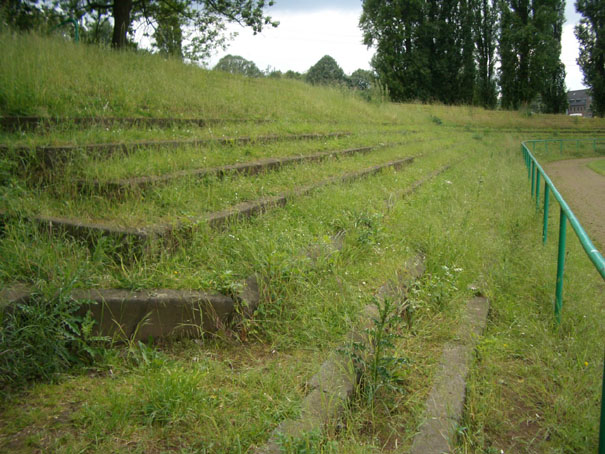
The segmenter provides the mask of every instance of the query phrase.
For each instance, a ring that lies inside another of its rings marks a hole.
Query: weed
[[[434,124],[439,126],[443,124],[443,122],[439,117],[432,115],[431,116],[431,120]]]
[[[362,212],[355,217],[354,222],[354,227],[356,228],[357,242],[361,245],[370,245],[379,244],[380,240],[380,236],[383,229],[381,223],[383,215],[379,213],[370,214],[366,212]]]
[[[69,299],[70,286],[58,290],[56,294],[50,298],[40,294],[33,295],[30,301],[6,310],[0,316],[0,344],[2,348],[0,355],[0,388],[20,388],[33,379],[49,380],[72,367],[90,365],[101,357],[103,352],[103,344],[108,340],[93,334],[94,323],[89,314],[82,314],[79,303]]]
[[[216,272],[215,274],[211,279],[207,286],[211,288],[215,288],[219,292],[226,295],[233,296],[237,295],[242,288],[243,285],[241,279],[232,272],[234,271],[227,269]]]
[[[303,435],[297,437],[293,437],[280,434],[278,439],[278,443],[281,449],[281,454],[337,454],[337,443],[333,441],[327,441],[322,435],[320,431],[317,430],[304,433]]]
[[[389,391],[401,392],[400,384],[403,374],[402,367],[409,361],[394,354],[395,344],[402,321],[401,309],[391,297],[379,298],[374,297],[372,303],[377,308],[377,317],[372,319],[372,326],[366,329],[364,341],[353,343],[343,351],[352,358],[360,379],[360,387],[361,395],[368,405],[372,407],[379,391],[384,388]]]

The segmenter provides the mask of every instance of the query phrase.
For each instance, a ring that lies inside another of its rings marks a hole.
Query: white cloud
[[[226,50],[214,56],[209,63],[210,68],[223,56],[229,54],[238,55],[255,62],[260,69],[270,66],[282,71],[293,70],[299,72],[304,72],[326,54],[332,56],[348,75],[359,68],[369,69],[373,51],[368,49],[362,43],[362,33],[358,26],[360,11],[322,10],[298,13],[286,11],[273,13],[272,18],[281,22],[278,28],[267,28],[260,34],[255,35],[249,30],[236,25],[229,26],[229,30],[240,33]]]
[[[579,67],[576,62],[579,55],[579,44],[574,34],[574,30],[575,24],[567,24],[563,26],[561,60],[566,68],[566,85],[568,90],[575,90],[585,88],[583,81],[583,76]]]
[[[216,55],[209,61],[209,67],[213,67],[221,57],[227,54],[239,55],[256,63],[262,71],[269,66],[282,71],[292,70],[304,73],[324,55],[331,55],[348,75],[359,68],[370,69],[370,61],[374,51],[361,44],[362,33],[358,26],[361,9],[358,5],[356,9],[338,9],[336,4],[332,9],[318,10],[296,11],[290,9],[269,11],[272,18],[281,22],[278,28],[266,28],[261,34],[255,35],[248,29],[234,24],[228,26],[229,30],[239,34],[231,43],[227,50]],[[576,62],[578,55],[578,43],[573,30],[580,17],[575,11],[574,5],[567,4],[566,15],[569,22],[563,27],[561,60],[566,66],[566,85],[569,90],[585,88],[582,80],[583,76]],[[282,7],[289,8],[287,2]]]

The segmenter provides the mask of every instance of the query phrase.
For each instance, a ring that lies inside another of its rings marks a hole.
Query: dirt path
[[[605,177],[586,167],[590,162],[605,159],[605,158],[587,158],[581,159],[558,161],[544,165],[545,170],[569,205],[599,250],[603,253],[605,246]]]

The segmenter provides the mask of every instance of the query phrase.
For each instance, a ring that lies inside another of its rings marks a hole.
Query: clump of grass
[[[402,309],[393,297],[374,298],[372,304],[377,308],[378,316],[372,320],[372,326],[367,329],[365,334],[367,342],[357,342],[352,344],[350,353],[360,376],[360,387],[363,398],[367,404],[373,407],[380,391],[384,389],[388,392],[401,392],[401,379],[407,359],[395,353],[396,343],[402,323]]]
[[[280,435],[278,441],[282,454],[335,454],[339,452],[337,443],[331,440],[329,440],[318,430],[306,432],[300,436],[296,437]]]
[[[82,313],[78,303],[71,301],[68,295],[71,288],[59,288],[55,295],[34,294],[30,301],[5,309],[0,315],[0,344],[2,348],[0,355],[0,397],[5,397],[7,389],[11,393],[35,379],[47,381],[74,367],[90,365],[102,355],[102,344],[105,340],[93,334],[94,321],[87,315]]]

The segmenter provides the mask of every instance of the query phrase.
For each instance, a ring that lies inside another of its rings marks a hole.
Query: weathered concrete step
[[[129,190],[136,189],[140,190],[152,185],[167,183],[173,180],[183,178],[203,178],[208,176],[223,177],[229,174],[241,174],[252,175],[290,165],[299,164],[305,162],[315,162],[330,158],[353,155],[359,153],[367,153],[380,148],[399,145],[401,143],[393,143],[313,153],[308,155],[289,156],[281,158],[267,158],[256,161],[199,169],[189,169],[162,175],[136,177],[105,181],[94,180],[90,181],[80,179],[77,183],[79,188],[105,194],[121,194]]]
[[[306,195],[314,191],[330,185],[351,182],[369,176],[375,175],[384,170],[390,168],[398,170],[411,163],[417,158],[415,157],[408,157],[365,169],[357,172],[353,172],[340,176],[333,177],[314,184],[307,185],[277,196],[263,198],[252,202],[244,202],[236,205],[228,209],[209,214],[204,218],[211,226],[217,228],[225,224],[236,220],[250,217],[274,207],[284,206],[289,200]]]
[[[79,314],[83,316],[90,312],[95,323],[95,334],[109,336],[117,340],[145,340],[149,338],[159,338],[200,337],[205,333],[213,333],[222,328],[228,327],[236,316],[252,316],[260,301],[257,279],[253,276],[246,280],[241,291],[235,297],[192,290],[182,290],[160,289],[137,291],[118,289],[78,289],[71,292],[70,298],[80,303]],[[22,286],[0,292],[0,311],[15,311],[17,304],[29,304],[32,300],[31,290]]]
[[[359,378],[352,359],[344,354],[339,350],[332,352],[308,384],[311,391],[302,401],[300,417],[296,419],[285,420],[273,431],[267,443],[256,450],[255,454],[277,454],[281,452],[279,440],[283,438],[298,438],[311,431],[320,431],[330,422],[339,417],[356,388]],[[410,260],[403,265],[395,280],[385,283],[376,294],[380,298],[391,297],[403,305],[410,287],[425,272],[424,257],[419,255]],[[348,334],[345,349],[354,343],[363,344],[369,349],[370,345],[367,330],[372,327],[374,321],[378,316],[378,310],[376,306],[370,305],[365,307],[360,316],[356,328]]]
[[[33,116],[4,116],[0,118],[0,129],[7,131],[29,131],[38,128],[50,129],[62,125],[84,127],[98,126],[107,127],[112,126],[139,127],[143,126],[168,127],[179,125],[192,125],[201,127],[210,125],[236,123],[254,123],[258,124],[271,122],[274,120],[262,119],[248,119],[244,118],[236,119],[206,118],[160,118],[138,117],[55,117]]]
[[[466,391],[466,382],[476,342],[483,332],[487,323],[489,303],[486,297],[478,296],[468,302],[455,339],[445,345],[440,363],[434,379],[434,384],[426,402],[425,419],[413,441],[410,454],[436,454],[453,453],[454,449],[456,429],[461,421],[463,414]]]
[[[100,126],[105,127],[116,126],[116,125],[128,127],[147,127],[151,126],[163,128],[179,125],[191,125],[200,127],[219,124],[244,123],[262,124],[276,122],[272,119],[240,118],[196,118],[164,117],[160,118],[146,117],[70,117],[28,116],[2,116],[0,119],[0,129],[7,131],[29,131],[39,128],[44,128],[48,129],[63,125],[83,127]],[[401,124],[397,122],[379,122],[374,124],[380,126],[397,126]]]
[[[8,145],[0,145],[0,152],[6,153],[11,150],[27,159],[31,161],[33,152],[37,161],[48,168],[63,162],[77,152],[91,153],[101,157],[108,157],[116,153],[120,153],[125,155],[141,149],[174,149],[187,146],[191,147],[204,146],[211,144],[228,145],[240,145],[252,143],[268,143],[281,141],[312,140],[343,137],[351,134],[348,132],[337,132],[328,134],[317,133],[280,135],[268,135],[253,137],[214,138],[198,139],[176,140],[144,141],[125,143],[106,143],[79,145],[39,146],[33,148],[25,146],[12,147]]]
[[[391,168],[397,170],[413,162],[416,157],[407,157],[359,171],[345,174],[341,176],[334,177],[275,196],[262,198],[255,201],[241,203],[224,210],[207,214],[197,218],[191,218],[186,222],[178,222],[170,224],[157,224],[135,229],[136,228],[110,226],[99,223],[86,223],[75,220],[56,217],[34,216],[23,218],[51,232],[64,233],[78,238],[82,238],[92,243],[100,236],[116,238],[124,247],[124,252],[130,254],[137,254],[143,252],[148,252],[153,249],[153,243],[158,239],[166,239],[179,235],[188,235],[201,223],[206,223],[215,229],[227,223],[240,219],[245,219],[273,208],[285,205],[291,199],[305,195],[323,187],[334,184],[350,182],[368,176],[374,175],[386,169]],[[0,220],[6,221],[11,217],[4,213],[0,213]]]
[[[548,134],[548,138],[552,138],[553,132],[565,134],[605,134],[605,128],[598,128],[582,129],[573,127],[565,128],[558,127],[556,128],[546,128],[542,127],[534,128],[521,127],[497,128],[487,126],[483,126],[453,125],[442,125],[441,128],[463,129],[468,132],[474,133],[477,132],[513,133],[534,134]]]

